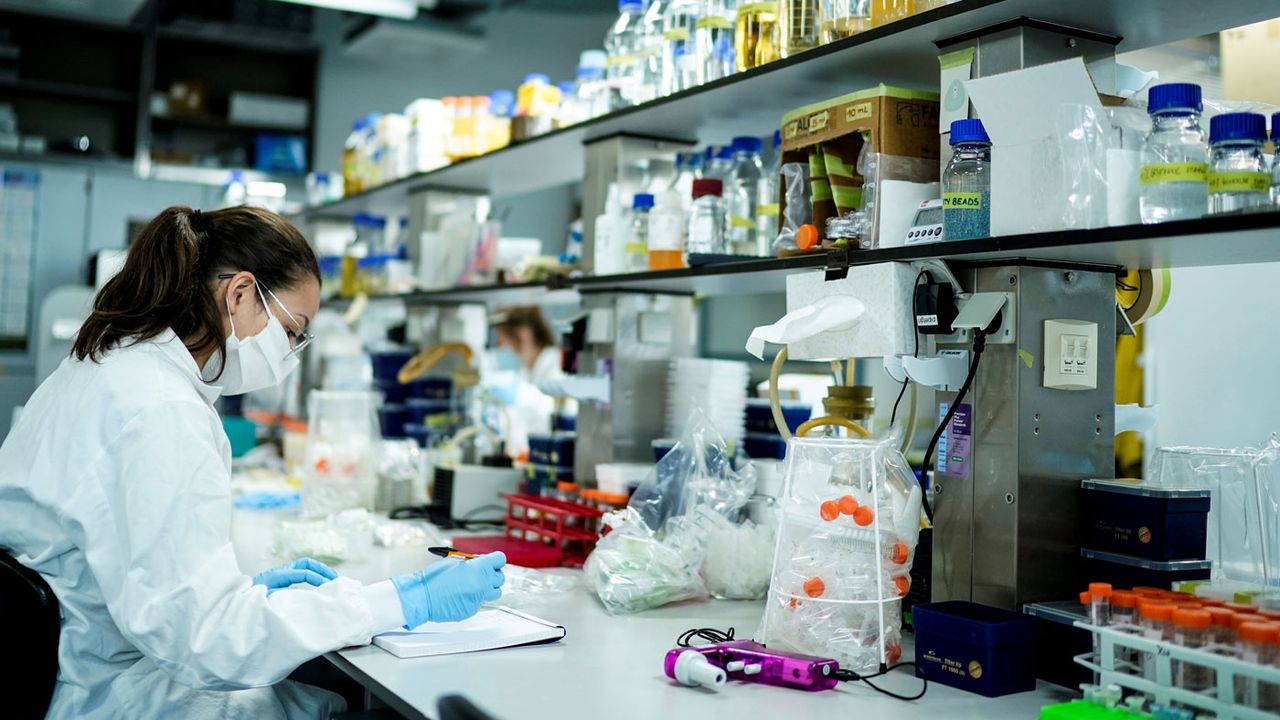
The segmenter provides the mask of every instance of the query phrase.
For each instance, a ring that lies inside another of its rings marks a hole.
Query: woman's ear
[[[251,272],[242,271],[235,274],[226,284],[226,303],[228,311],[233,315],[239,313],[241,304],[247,302],[253,303],[256,299],[256,280]]]

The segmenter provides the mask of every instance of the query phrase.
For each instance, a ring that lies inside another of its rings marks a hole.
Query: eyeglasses
[[[296,357],[309,345],[315,340],[315,335],[305,330],[303,324],[296,319],[289,310],[270,289],[264,288],[259,282],[258,286],[272,298],[288,319],[294,330],[286,329],[291,345],[291,350],[285,358]],[[217,275],[219,280],[224,280],[234,278],[234,273]]]

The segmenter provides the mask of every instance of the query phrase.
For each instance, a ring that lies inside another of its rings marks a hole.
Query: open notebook
[[[383,633],[373,638],[373,643],[400,658],[420,657],[464,653],[528,645],[558,642],[566,636],[565,627],[504,607],[483,608],[478,614],[462,622],[450,623],[426,623],[411,630]]]

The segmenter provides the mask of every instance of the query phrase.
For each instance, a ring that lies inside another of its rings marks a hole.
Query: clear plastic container
[[[1110,600],[1113,593],[1112,585],[1105,583],[1096,583],[1089,583],[1088,593],[1090,600],[1088,608],[1090,623],[1097,626],[1103,626],[1111,624]]]
[[[1260,114],[1243,112],[1217,115],[1210,120],[1210,144],[1211,154],[1208,178],[1209,206],[1210,213],[1222,213],[1269,205],[1271,201],[1270,194],[1271,176],[1263,151],[1266,135],[1266,117]]]
[[[1166,641],[1172,639],[1172,615],[1175,608],[1171,603],[1147,601],[1140,602],[1138,607],[1140,628],[1143,636],[1148,639],[1158,641]],[[1154,659],[1149,653],[1143,653],[1139,660],[1145,678],[1154,680],[1156,671]]]
[[[628,238],[624,247],[624,271],[629,272],[643,272],[649,268],[649,247],[648,240],[650,212],[654,206],[654,195],[646,193],[636,193],[633,198],[632,213]]]
[[[780,192],[781,133],[775,130],[773,137],[773,153],[771,162],[765,169],[757,185],[756,212],[757,255],[762,257],[772,255],[772,246],[778,235],[779,224]]]
[[[602,50],[587,50],[580,53],[576,75],[574,92],[580,109],[585,119],[589,119],[609,113],[609,89],[605,80],[607,57]]]
[[[775,0],[771,2],[743,2],[738,5],[734,35],[735,43],[735,68],[740,72],[769,63],[779,58],[778,12],[780,3]],[[788,0],[781,0],[784,5]]]
[[[664,68],[663,57],[663,23],[667,0],[648,0],[642,23],[642,33],[637,54],[637,73],[636,92],[633,98],[635,104],[648,102],[658,97],[662,89]]]
[[[726,209],[722,198],[723,184],[721,180],[713,178],[704,178],[694,181],[692,193],[693,201],[689,214],[685,241],[686,265],[689,254],[728,254],[726,231]]]
[[[734,73],[736,68],[735,47],[735,26],[737,0],[703,0],[700,4],[696,23],[695,38],[697,57],[698,83],[702,84],[730,76]]]
[[[1277,660],[1276,647],[1280,632],[1276,625],[1266,622],[1244,622],[1237,626],[1239,657],[1243,661],[1261,665],[1275,664]],[[1261,684],[1255,679],[1236,677],[1236,688],[1237,702],[1251,708],[1263,709],[1263,695],[1274,691],[1270,684]]]
[[[648,270],[665,270],[683,268],[684,199],[677,191],[667,191],[658,195],[655,200],[655,206],[649,215],[648,246]]]
[[[686,199],[691,198],[693,181],[701,177],[704,155],[698,152],[677,153],[676,160],[676,173],[671,182],[669,189],[679,194],[683,202],[687,204]]]
[[[663,14],[662,82],[659,92],[665,96],[698,86],[698,58],[695,39],[700,0],[673,0],[667,6]]]
[[[1113,592],[1110,598],[1110,624],[1117,625],[1131,625],[1135,626],[1138,624],[1137,607],[1139,596],[1131,591],[1118,590]]]
[[[756,214],[760,181],[764,175],[761,158],[763,144],[758,137],[736,137],[733,141],[733,168],[731,172],[731,180],[725,200],[728,207],[731,248],[735,255],[760,255],[756,229]]]
[[[790,57],[816,47],[819,42],[819,0],[778,0],[778,49],[780,57]]]
[[[1172,617],[1174,628],[1174,642],[1188,649],[1200,649],[1210,644],[1213,637],[1212,615],[1203,609],[1180,609],[1174,611]],[[1213,669],[1203,666],[1174,660],[1172,671],[1175,684],[1183,689],[1197,692],[1216,686],[1216,674]]]
[[[1139,206],[1142,223],[1153,223],[1202,217],[1208,209],[1207,181],[1209,150],[1200,122],[1202,108],[1201,87],[1186,82],[1153,86],[1149,91],[1148,110],[1154,127],[1145,139],[1141,152],[1141,168],[1139,180]]]
[[[604,44],[607,55],[606,70],[606,82],[609,89],[609,106],[612,110],[635,105],[641,68],[637,58],[644,47],[644,14],[645,6],[642,0],[618,0],[619,15],[605,36]]]
[[[323,517],[346,509],[363,508],[372,510],[377,487],[378,447],[380,435],[377,407],[381,399],[377,393],[358,392],[313,391],[308,398],[310,412],[301,491],[301,513],[310,517]]]
[[[991,142],[980,120],[962,119],[951,123],[950,144],[953,150],[953,155],[942,175],[942,186],[944,238],[948,241],[990,237]]]
[[[1235,644],[1236,638],[1232,625],[1232,621],[1235,613],[1224,607],[1208,607],[1204,608],[1210,615],[1213,626],[1212,631],[1213,642],[1219,645],[1231,647]]]
[[[726,183],[730,180],[734,169],[733,158],[733,147],[729,146],[708,146],[704,156],[704,168],[702,177],[719,179]]]
[[[871,0],[821,0],[819,10],[819,39],[822,44],[834,42],[862,32],[871,27]]]

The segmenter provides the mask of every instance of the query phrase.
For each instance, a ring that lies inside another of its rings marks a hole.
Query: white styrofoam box
[[[788,345],[791,360],[825,360],[911,354],[914,330],[911,308],[912,285],[917,273],[910,265],[902,263],[883,263],[873,265],[851,267],[843,280],[826,281],[823,271],[796,273],[787,277],[787,311],[791,312],[816,303],[824,297],[839,295],[853,296],[865,304],[866,310],[860,321],[848,329],[828,331]]]
[[[966,81],[969,98],[992,141],[991,192],[991,232],[994,236],[1065,229],[1068,222],[1063,211],[1065,207],[1064,164],[1057,129],[1064,106],[1088,106],[1101,118],[1105,116],[1095,87],[1082,58],[1062,61]]]
[[[883,248],[900,246],[904,244],[916,212],[921,202],[940,197],[940,183],[919,183],[895,180],[883,180],[880,185],[880,208],[878,238],[878,247]]]
[[[309,124],[310,103],[305,99],[246,92],[232,92],[230,96],[228,118],[233,123],[238,123],[269,126],[292,130],[304,130]]]

